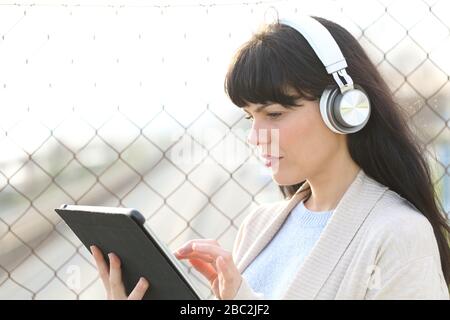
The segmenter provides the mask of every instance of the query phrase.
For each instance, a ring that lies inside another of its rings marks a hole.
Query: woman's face
[[[318,101],[311,101],[300,99],[296,101],[300,106],[288,109],[278,104],[270,104],[258,111],[259,104],[249,104],[244,109],[252,118],[252,127],[248,139],[249,143],[258,146],[259,155],[273,155],[281,158],[272,160],[271,167],[273,180],[279,185],[294,185],[321,172],[346,145],[345,136],[334,133],[327,128],[321,117]]]

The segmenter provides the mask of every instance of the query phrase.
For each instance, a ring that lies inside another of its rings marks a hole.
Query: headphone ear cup
[[[369,120],[370,114],[370,102],[367,94],[360,86],[355,85],[353,89],[347,91],[342,94],[337,86],[330,86],[325,89],[321,97],[320,106],[322,118],[326,124],[333,132],[343,134],[355,133],[363,128]]]
[[[343,134],[342,130],[340,130],[340,126],[337,122],[334,116],[334,102],[339,94],[340,96],[340,89],[336,86],[328,86],[323,92],[320,99],[320,112],[323,120],[327,127],[332,131],[339,134]]]

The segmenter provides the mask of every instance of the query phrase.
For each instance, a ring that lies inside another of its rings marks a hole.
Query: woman
[[[178,259],[188,259],[192,266],[208,279],[216,298],[221,299],[449,299],[448,285],[450,281],[450,254],[448,238],[450,227],[434,192],[429,169],[422,152],[384,81],[356,39],[342,27],[326,19],[313,17],[331,33],[346,60],[348,73],[370,101],[370,113],[357,131],[344,134],[333,129],[325,119],[321,105],[323,92],[339,80],[330,75],[313,47],[298,30],[286,24],[276,23],[268,25],[239,49],[226,76],[225,88],[233,103],[242,108],[252,120],[252,128],[248,143],[258,146],[272,168],[273,179],[279,186],[286,200],[260,206],[246,217],[239,229],[232,252],[223,249],[214,239],[193,239],[174,252]],[[125,298],[120,281],[120,261],[112,256],[110,273],[98,250],[93,254],[110,297]],[[131,295],[132,299],[142,297],[149,284],[145,280]]]

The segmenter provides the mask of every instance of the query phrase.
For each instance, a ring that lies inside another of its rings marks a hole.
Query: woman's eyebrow
[[[256,108],[255,112],[259,113],[260,112],[264,109],[273,104],[271,103],[265,103],[267,104],[263,104],[257,107]],[[248,113],[250,112],[246,109],[249,107],[244,107],[243,110],[247,113]]]

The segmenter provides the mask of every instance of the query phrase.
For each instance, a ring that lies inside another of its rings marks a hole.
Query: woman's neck
[[[326,171],[322,170],[320,174],[314,176],[307,179],[311,190],[310,196],[304,202],[304,206],[311,211],[329,211],[335,209],[340,200],[359,172],[360,168],[353,160],[339,164],[335,162],[335,166],[328,166]]]

